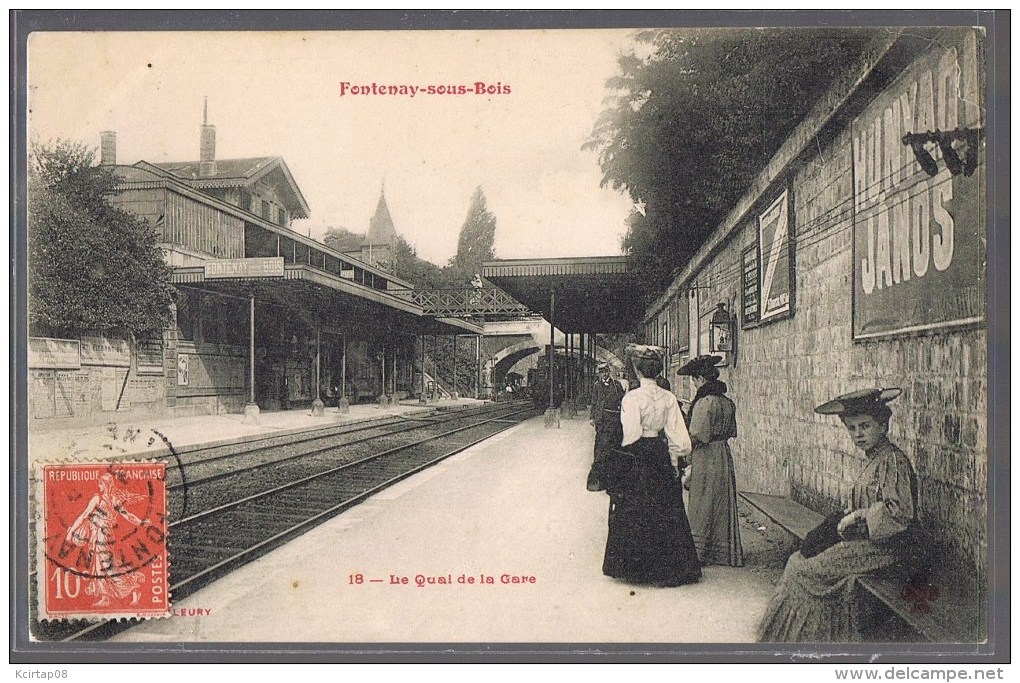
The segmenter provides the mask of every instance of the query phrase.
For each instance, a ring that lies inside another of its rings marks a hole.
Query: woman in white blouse
[[[630,345],[627,350],[630,365],[641,384],[625,394],[621,406],[622,444],[611,452],[608,462],[607,491],[610,495],[609,528],[603,568],[604,574],[630,583],[675,586],[696,582],[701,578],[700,565],[684,508],[678,462],[691,452],[691,441],[675,396],[657,385],[655,380],[662,372],[661,352],[655,347]]]

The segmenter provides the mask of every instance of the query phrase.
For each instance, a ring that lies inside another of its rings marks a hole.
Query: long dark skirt
[[[605,490],[606,471],[608,455],[614,447],[618,447],[622,440],[622,426],[620,422],[619,411],[604,411],[605,416],[596,421],[595,427],[594,456],[587,480],[587,491],[600,491]]]
[[[633,583],[675,586],[696,582],[701,578],[700,565],[683,503],[681,486],[672,469],[665,443],[660,438],[642,438],[623,451],[613,450],[609,456],[607,472],[607,489],[611,497],[603,574]]]

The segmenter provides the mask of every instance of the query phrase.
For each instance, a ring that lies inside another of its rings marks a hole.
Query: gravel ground
[[[744,552],[746,570],[759,575],[771,585],[775,585],[781,576],[788,558],[798,547],[798,540],[777,526],[757,511],[745,504],[739,508],[741,539]]]

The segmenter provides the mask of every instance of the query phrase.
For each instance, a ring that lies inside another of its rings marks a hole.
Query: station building
[[[694,396],[693,387],[675,371],[691,357],[712,353],[723,357],[721,373],[738,408],[738,437],[732,441],[739,490],[786,496],[821,512],[840,508],[863,462],[838,419],[813,413],[815,405],[861,387],[901,387],[904,393],[893,404],[890,438],[908,454],[919,477],[920,517],[939,544],[944,559],[974,572],[981,587],[987,572],[988,474],[986,252],[983,39],[978,29],[944,29],[939,31],[891,33],[875,40],[859,63],[852,65],[800,123],[739,202],[645,314],[645,340],[669,348],[668,375],[679,397]]]
[[[199,161],[116,165],[116,133],[102,132],[101,163],[111,165],[120,180],[111,201],[153,225],[178,292],[173,307],[174,322],[160,339],[119,340],[87,337],[79,340],[30,339],[30,357],[32,418],[95,421],[105,413],[136,412],[174,416],[242,411],[256,404],[262,410],[309,408],[319,396],[326,406],[369,401],[389,402],[418,393],[423,384],[418,352],[423,335],[478,335],[482,329],[468,320],[427,315],[410,294],[414,286],[377,267],[293,231],[291,221],[309,217],[309,207],[282,157],[215,159],[215,127],[203,123]]]

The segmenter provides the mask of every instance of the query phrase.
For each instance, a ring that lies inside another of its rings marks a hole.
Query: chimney
[[[101,144],[100,151],[101,156],[100,161],[100,165],[116,165],[116,131],[100,131]]]
[[[207,97],[205,100],[203,116],[203,123],[201,128],[200,149],[200,160],[199,177],[210,177],[216,175],[215,146],[215,127],[207,124],[208,104]]]

